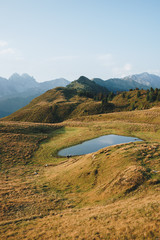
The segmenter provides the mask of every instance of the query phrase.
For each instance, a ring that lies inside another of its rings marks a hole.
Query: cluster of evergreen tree
[[[109,101],[110,101],[114,98],[115,94],[112,92],[107,93],[109,94],[101,93],[101,92],[97,94],[90,92],[86,91],[82,90],[84,91],[78,91],[78,95],[82,97],[84,96],[85,97],[94,99],[96,101],[101,101],[101,108],[102,112],[109,112],[113,110],[114,109],[114,105],[113,103],[109,103]]]
[[[86,91],[78,91],[78,95],[81,97],[94,98],[94,94],[92,92]]]
[[[98,94],[94,96],[94,100],[99,101],[106,102],[110,101],[114,98],[115,94],[113,92],[109,92],[109,94],[98,93]]]
[[[160,89],[156,88],[154,90],[151,86],[150,90],[147,90],[147,96],[146,97],[147,101],[152,102],[156,101],[160,101]]]
[[[112,100],[114,98],[115,94],[113,92],[109,92],[109,94],[101,93],[101,92],[97,94],[91,93],[93,92],[83,91],[79,91],[78,94],[79,96],[83,96],[86,97],[91,98],[97,101],[107,102]]]

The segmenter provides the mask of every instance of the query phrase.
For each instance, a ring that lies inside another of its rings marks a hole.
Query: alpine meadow
[[[0,1],[1,24],[0,51],[0,118],[0,240],[76,240],[160,240],[160,64],[160,50],[159,46],[160,34],[158,30],[160,22],[160,2],[156,0],[129,1],[125,0],[78,1],[70,0],[54,0],[38,1],[24,0]],[[82,152],[74,152],[76,148],[83,148]],[[65,154],[60,154],[61,150],[65,150]]]

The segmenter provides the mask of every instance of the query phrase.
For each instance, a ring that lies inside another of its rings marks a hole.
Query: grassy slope
[[[92,99],[84,97],[79,97],[76,93],[74,89],[62,88],[57,88],[48,91],[44,94],[38,97],[31,101],[31,103],[14,113],[9,116],[8,116],[3,120],[10,121],[14,121],[37,122],[42,122],[46,123],[59,122],[69,118],[73,116],[79,116],[84,115],[101,113],[102,112],[101,107],[101,102],[97,102]]]
[[[40,96],[36,98],[29,104],[25,107],[12,114],[3,119],[6,121],[18,121],[33,122],[54,123],[61,122],[67,119],[76,118],[80,116],[84,116],[97,114],[107,112],[118,111],[126,111],[135,110],[148,109],[154,106],[159,106],[160,104],[158,101],[153,102],[149,102],[146,100],[147,92],[144,90],[140,90],[140,97],[137,97],[138,90],[131,91],[125,92],[125,96],[122,94],[117,95],[107,106],[103,105],[101,101],[96,101],[90,98],[78,96],[76,90],[71,88],[57,88],[48,91]],[[85,86],[83,83],[82,87],[79,82],[75,81],[74,85],[78,89]],[[94,86],[95,83],[89,80]],[[79,84],[81,86],[78,88]],[[69,85],[72,87],[72,84]]]
[[[120,111],[137,110],[148,109],[153,107],[159,105],[159,103],[158,101],[152,102],[150,102],[146,100],[147,96],[147,91],[145,90],[136,90],[132,91],[124,92],[125,95],[123,97],[123,93],[120,94],[115,97],[112,102],[115,106],[116,107],[116,111]],[[137,98],[137,93],[140,92],[140,96],[138,97]]]
[[[4,170],[7,168],[13,167],[19,165],[25,165],[31,163],[31,158],[33,154],[38,148],[40,143],[48,138],[52,133],[52,132],[61,127],[61,125],[51,124],[41,124],[23,123],[19,124],[18,122],[0,122],[0,170]]]
[[[103,93],[107,94],[109,91],[108,92],[107,88],[95,83],[95,82],[90,80],[87,78],[83,76],[82,75],[79,79],[72,82],[66,87],[68,88],[75,89],[79,91],[84,91],[89,92],[94,94]]]
[[[1,216],[1,233],[2,239],[22,239],[25,237],[29,239],[156,239],[159,235],[159,215],[160,209],[159,202],[160,198],[159,191],[159,185],[160,179],[159,175],[160,167],[160,111],[159,107],[148,110],[96,115],[69,120],[63,123],[63,128],[54,131],[50,129],[43,134],[50,139],[42,143],[31,159],[29,165],[21,164],[16,160],[14,167],[10,168],[5,167],[1,175],[1,199],[2,203]],[[114,133],[133,136],[142,138],[145,142],[139,142],[109,147],[92,154],[71,158],[68,160],[65,158],[56,158],[56,152],[60,149],[72,145],[84,140],[110,133]],[[14,134],[22,126],[18,124],[15,126],[8,123],[2,123],[6,124],[6,128],[1,128],[1,137],[4,137],[6,133],[10,133],[10,138],[14,138]],[[28,135],[31,131],[27,131],[22,133]],[[10,162],[15,157],[10,156]],[[33,142],[29,137],[28,142]],[[44,124],[44,127],[52,127]],[[34,128],[32,124],[32,132]],[[47,168],[44,164],[48,164]],[[34,174],[35,170],[38,174]],[[5,146],[1,149],[4,150]]]

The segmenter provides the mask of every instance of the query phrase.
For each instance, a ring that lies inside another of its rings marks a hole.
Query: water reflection
[[[106,135],[90,140],[84,142],[80,144],[67,148],[60,150],[58,153],[59,156],[67,156],[71,155],[71,156],[88,154],[89,153],[95,152],[102,148],[113,145],[124,143],[126,143],[138,141],[142,141],[141,139],[130,137],[123,136],[117,135],[113,135]]]

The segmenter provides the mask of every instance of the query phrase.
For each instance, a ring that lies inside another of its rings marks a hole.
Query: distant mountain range
[[[38,96],[39,96],[48,90],[52,89],[56,87],[64,87],[70,83],[69,81],[63,78],[61,78],[49,81],[39,83],[32,77],[27,74],[24,74],[20,75],[16,73],[9,78],[10,79],[1,78],[0,76],[0,117],[3,117],[8,115],[16,111],[26,105],[33,99]]]
[[[116,93],[118,91],[128,91],[131,89],[139,88],[140,89],[147,89],[151,87],[154,88],[160,88],[160,77],[152,74],[147,73],[143,73],[129,76],[122,78],[114,78],[106,80],[103,80],[99,78],[95,78],[91,80],[83,76],[76,80],[70,83],[67,79],[61,78],[49,81],[39,83],[32,77],[27,74],[20,75],[15,72],[9,79],[1,78],[0,76],[0,117],[6,116],[16,111],[29,103],[33,99],[38,96],[39,96],[48,90],[58,87],[64,87],[68,85],[68,88],[77,89],[75,90],[90,92],[95,95],[98,92],[105,92],[111,91]]]
[[[160,88],[160,77],[152,74],[146,73],[140,73],[142,74],[137,74],[128,76],[123,78],[114,78],[106,80],[103,80],[99,78],[96,78],[92,79],[94,82],[102,86],[107,88],[110,91],[116,92],[119,91],[128,91],[128,90],[137,88],[142,89],[149,89],[150,87],[155,88]]]
[[[69,81],[63,78],[61,78],[49,81],[39,83],[32,77],[27,74],[24,74],[20,75],[16,73],[15,73],[9,79],[1,78],[0,76],[0,98],[2,97],[19,96],[19,94],[24,93],[25,93],[26,96],[36,94],[41,94],[46,91],[53,88],[60,86],[65,86],[70,83]]]
[[[119,78],[115,78],[103,81],[103,80],[96,78],[92,80],[94,81],[94,82],[102,86],[107,88],[108,90],[116,93],[118,91],[130,91],[128,90],[137,88],[141,89],[148,89],[148,86],[141,84],[135,81],[130,79],[128,80],[121,79]]]
[[[147,72],[139,74],[138,74],[127,76],[129,77],[124,77],[123,79],[127,81],[132,80],[146,86],[150,88],[150,87],[155,88],[160,88],[160,77],[156,75],[147,73]]]

